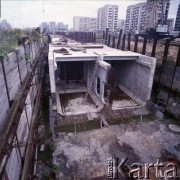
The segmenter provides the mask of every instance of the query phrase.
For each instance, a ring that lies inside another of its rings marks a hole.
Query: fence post
[[[111,36],[111,34],[109,34],[108,39],[108,44],[106,45],[110,46]]]
[[[18,70],[20,82],[22,85],[22,80],[21,75],[19,63],[18,53],[18,49],[15,53],[16,53],[16,57]]]
[[[108,34],[109,28],[106,28],[106,39],[105,43],[107,46],[108,38]]]
[[[24,46],[26,46],[24,42],[23,42],[22,46],[23,44],[25,58],[26,63],[27,73],[29,71],[27,62],[27,58],[26,47]],[[35,54],[35,58],[36,56],[36,48],[34,46]]]
[[[94,32],[94,38],[93,42],[96,42],[96,32]]]
[[[80,32],[78,30],[77,34],[77,38],[78,36],[77,41],[80,42],[81,37],[80,36]]]
[[[4,59],[3,56],[0,56],[0,60],[2,65],[2,70],[4,78],[5,85],[6,89],[7,96],[9,105],[9,108],[11,106],[10,97],[8,86],[6,75],[4,63]]]
[[[87,43],[87,32],[85,32],[85,43]]]
[[[131,38],[131,33],[128,33],[128,45],[127,49],[130,51]]]
[[[122,33],[122,28],[119,33],[117,45],[117,49],[119,49],[121,39]]]
[[[93,41],[93,32],[91,32],[91,44]]]
[[[105,36],[105,31],[103,31],[103,42],[104,42],[106,35]]]
[[[144,37],[143,47],[142,54],[145,55],[146,51],[147,40],[147,36]]]
[[[156,36],[154,39],[153,46],[152,50],[151,57],[155,57],[156,52],[157,40],[158,40]]]
[[[115,48],[115,34],[113,37],[112,48]]]
[[[158,87],[156,88],[159,88],[161,77],[163,69],[164,64],[167,58],[169,47],[170,43],[170,39],[167,39],[166,42],[165,46],[164,53],[162,61],[161,69],[160,70],[160,74],[158,80]],[[155,104],[157,101],[157,94],[155,98]]]
[[[123,37],[122,46],[122,50],[124,50],[125,46],[126,34],[124,34]]]
[[[135,35],[135,39],[134,52],[137,52],[138,42],[138,35]]]
[[[176,62],[174,70],[172,79],[170,87],[171,90],[173,85],[173,84],[176,72],[177,68],[178,64],[179,66],[180,58],[180,45],[179,48]],[[168,97],[166,101],[165,110],[165,114],[166,112],[166,111],[168,104],[171,92],[170,94],[170,90],[168,93]]]

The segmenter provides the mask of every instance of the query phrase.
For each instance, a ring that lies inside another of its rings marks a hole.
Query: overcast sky
[[[13,27],[34,27],[38,26],[42,22],[47,22],[51,21],[62,22],[69,25],[71,29],[73,25],[73,16],[85,16],[96,17],[98,8],[107,4],[117,4],[119,7],[119,19],[125,19],[127,6],[132,4],[136,4],[142,2],[146,2],[146,0],[118,0],[114,1],[106,0],[78,0],[80,1],[74,0],[45,0],[2,0],[1,5],[1,19],[7,19],[9,23],[13,25]],[[175,18],[176,16],[178,5],[180,1],[178,0],[171,0],[169,18]]]

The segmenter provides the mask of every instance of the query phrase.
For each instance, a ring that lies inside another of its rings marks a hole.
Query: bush
[[[11,30],[1,30],[0,33],[0,40],[1,38],[0,45],[0,56],[4,56],[11,52],[15,51],[17,49],[18,45],[18,40],[19,40],[23,37],[29,37],[30,44],[33,41],[38,41],[41,36],[39,33],[34,30],[25,30],[17,29],[13,29]]]

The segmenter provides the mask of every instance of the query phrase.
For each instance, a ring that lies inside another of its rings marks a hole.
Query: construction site
[[[29,41],[29,37],[22,38],[16,51],[1,57],[0,70],[1,81],[0,86],[1,93],[0,98],[0,179],[6,180],[51,179],[65,180],[92,179],[107,179],[109,170],[107,166],[108,159],[128,159],[126,163],[127,167],[124,171],[128,174],[133,163],[156,163],[158,159],[163,163],[173,162],[177,167],[176,177],[179,176],[180,143],[179,138],[179,121],[175,118],[168,116],[167,112],[177,113],[175,117],[179,117],[179,102],[173,100],[179,97],[178,90],[172,87],[178,87],[180,50],[176,49],[174,55],[178,57],[175,63],[175,69],[163,62],[159,67],[159,60],[155,55],[157,51],[153,41],[152,55],[146,54],[145,41],[143,43],[143,53],[137,52],[138,46],[138,40],[134,44],[134,53],[131,47],[132,43],[128,38],[126,50],[124,35],[121,43],[120,34],[116,45],[115,37],[103,39],[101,43],[97,43],[95,33],[78,32],[58,35],[37,36],[40,32],[36,32],[35,41]],[[170,41],[168,38],[164,44],[164,59],[168,56]],[[121,173],[114,173],[113,178],[124,179]],[[164,107],[160,96],[164,98],[163,91],[167,94]],[[162,90],[155,94],[157,87]],[[150,171],[152,179],[156,176]],[[163,82],[171,84],[162,86]],[[156,75],[160,73],[160,80]],[[167,76],[170,71],[172,76]],[[114,171],[119,171],[114,167]],[[165,173],[162,169],[161,174]]]
[[[118,50],[107,46],[103,44],[91,43],[81,43],[63,36],[53,36],[52,41],[49,45],[49,52],[48,56],[49,70],[50,88],[52,100],[52,106],[54,117],[52,120],[55,126],[52,133],[54,138],[53,162],[56,166],[56,177],[59,179],[107,179],[107,158],[128,158],[129,165],[135,162],[147,163],[156,162],[157,158],[163,161],[168,161],[169,156],[179,160],[179,141],[178,137],[179,129],[174,125],[170,124],[170,120],[163,121],[158,112],[152,112],[152,107],[149,107],[156,64],[156,58],[143,55],[134,52]],[[121,180],[125,177],[119,177]]]
[[[115,112],[118,113],[133,115],[133,111],[142,115],[148,113],[145,111],[146,103],[150,98],[156,62],[156,59],[151,57],[141,55],[131,52],[125,52],[110,48],[104,45],[96,44],[81,44],[74,41],[71,41],[64,45],[58,45],[58,39],[60,43],[62,38],[53,38],[49,50],[49,67],[51,91],[54,97],[53,109],[56,109],[58,116],[65,118],[64,121],[68,121],[68,117],[74,116],[86,115],[88,120],[92,120],[95,118],[100,117],[103,126],[107,126],[106,118],[109,117],[105,113],[109,111],[109,113],[115,116]]]

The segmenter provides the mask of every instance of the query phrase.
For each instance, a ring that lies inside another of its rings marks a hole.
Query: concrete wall
[[[110,64],[105,62],[106,61],[100,61],[99,64],[98,69],[96,73],[96,75],[93,81],[93,91],[102,103],[105,103],[104,96],[105,85],[107,82],[107,76],[108,70],[109,70],[111,66]],[[100,80],[100,94],[98,94],[97,89],[97,76]],[[92,74],[92,71],[91,72]]]
[[[25,154],[25,151],[27,143],[29,131],[29,126],[30,126],[33,114],[34,102],[37,94],[38,78],[37,71],[36,71],[33,78],[30,89],[27,96],[25,105],[23,111],[20,118],[17,130],[17,137],[20,144],[21,144],[20,149],[20,153],[17,145],[17,141],[15,137],[14,142],[14,148],[13,148],[8,160],[6,167],[6,171],[8,175],[9,180],[18,180],[20,176],[22,165],[22,161],[21,161]],[[23,81],[27,73],[30,69],[30,65],[34,60],[37,55],[39,48],[43,46],[43,44],[42,43],[39,47],[36,43],[29,47],[29,52],[27,51],[29,56],[28,60],[28,64],[25,57],[24,47],[19,47],[19,52],[17,57],[15,53],[13,53],[9,54],[7,59],[4,59],[4,61],[6,76],[8,84],[8,89],[10,96],[11,100],[15,99],[16,95],[20,90],[21,92],[20,85],[21,87],[20,77],[21,75],[21,80]],[[0,63],[0,79],[1,77],[0,86],[0,128],[3,128],[3,126],[6,121],[9,109],[9,104],[7,96],[7,92],[5,86],[4,78],[2,70],[2,63]],[[19,73],[17,65],[17,59],[18,57],[20,69],[20,73]]]
[[[18,52],[17,56],[15,52],[8,54],[8,56],[3,60],[5,69],[4,68],[7,81],[9,96],[10,96],[10,100],[14,100],[15,96],[18,91],[21,84],[20,80],[23,81],[27,73],[30,69],[30,66],[32,62],[35,58],[36,53],[37,54],[39,47],[36,42],[29,47],[29,45],[26,45],[26,58],[25,56],[25,52],[24,47],[20,46],[18,49]],[[2,128],[8,113],[9,109],[9,104],[7,94],[7,92],[4,79],[3,71],[2,67],[2,63],[0,61],[0,80],[1,78],[0,85],[0,131]],[[18,69],[18,61],[19,63],[19,72]]]
[[[125,91],[129,96],[136,100],[140,102],[145,102],[150,99],[152,87],[154,73],[155,67],[155,62],[157,61],[153,58],[142,56],[139,60],[135,61],[115,61],[113,62],[113,66],[115,69],[117,76],[117,80],[119,81],[119,85],[121,89]]]

